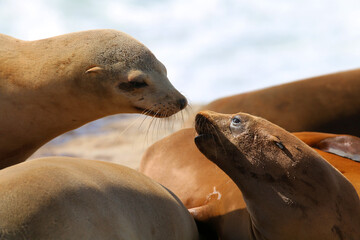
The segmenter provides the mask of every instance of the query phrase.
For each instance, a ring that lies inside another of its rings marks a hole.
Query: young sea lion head
[[[261,118],[242,113],[232,114],[222,114],[206,111],[198,114],[196,118],[196,130],[200,136],[195,138],[196,145],[203,154],[217,165],[235,182],[242,192],[254,229],[262,234],[265,238],[272,239],[295,239],[292,233],[296,233],[301,219],[306,219],[315,223],[322,222],[322,214],[326,214],[329,208],[319,208],[319,203],[335,199],[336,194],[329,194],[332,188],[333,181],[331,175],[327,174],[329,169],[320,161],[316,161],[318,155],[294,136],[281,128]],[[332,219],[326,227],[332,226],[336,220]],[[310,239],[308,236],[301,239]],[[286,236],[281,238],[278,236]]]
[[[235,176],[244,175],[270,182],[280,178],[284,178],[291,173],[292,169],[301,161],[318,155],[294,136],[283,129],[273,124],[262,118],[243,113],[231,114],[221,114],[209,111],[205,111],[199,113],[196,117],[196,131],[200,135],[196,137],[195,142],[200,151],[208,158],[213,161],[229,174]]]
[[[127,112],[142,113],[157,117],[167,117],[183,109],[187,106],[187,99],[175,89],[168,79],[166,68],[154,55],[149,49],[135,39],[128,35],[118,31],[110,30],[103,30],[102,34],[96,38],[97,44],[93,51],[94,64],[88,66],[85,72],[86,76],[92,81],[96,81],[97,91],[102,96],[110,97],[115,104],[118,102],[122,109],[126,108]],[[101,88],[97,87],[100,80]]]

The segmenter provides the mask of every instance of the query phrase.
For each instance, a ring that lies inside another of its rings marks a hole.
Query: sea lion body
[[[193,140],[196,135],[195,129],[190,128],[181,130],[157,142],[148,148],[143,157],[140,167],[140,171],[149,176],[166,187],[172,190],[192,213],[195,219],[203,225],[202,233],[215,232],[222,239],[249,239],[251,227],[250,218],[242,193],[231,178],[227,175],[217,166],[206,158],[197,148]],[[329,153],[314,148],[317,152],[351,181],[360,196],[360,164],[351,160]],[[313,147],[323,140],[338,135],[303,132],[301,133],[294,133],[298,138]]]
[[[243,113],[231,114],[221,114],[204,110],[196,116],[196,130],[199,135],[195,138],[195,142],[200,151],[224,171],[232,179],[242,192],[250,216],[251,226],[250,237],[257,239],[295,239],[357,239],[360,235],[360,200],[352,184],[337,170],[306,144],[288,132],[262,118]]]
[[[217,166],[206,158],[198,149],[193,140],[196,135],[195,129],[191,128],[187,128],[176,132],[160,140],[148,148],[143,156],[139,169],[139,171],[153,179],[172,191],[178,196],[185,206],[190,210],[197,222],[203,223],[203,229],[199,229],[203,235],[209,235],[208,239],[218,239],[214,235],[218,235],[220,239],[246,239],[247,234],[249,227],[249,216],[241,192],[233,181]]]
[[[67,34],[51,38],[34,41],[24,41],[0,34],[0,108],[3,114],[0,115],[0,169],[23,161],[41,146],[50,140],[63,133],[81,126],[86,123],[108,115],[120,113],[142,113],[157,117],[167,117],[186,107],[187,100],[172,86],[167,77],[165,68],[145,46],[127,34],[114,30],[92,30]]]
[[[360,92],[360,69],[353,70],[341,72],[315,77],[258,90],[218,99],[201,108],[204,110],[209,110],[217,112],[230,114],[240,112],[245,112],[257,116],[263,117],[271,122],[280,126],[291,132],[311,131],[336,133],[343,134],[349,134],[360,137],[360,98],[358,93]]]
[[[99,161],[58,157],[32,160],[1,170],[0,178],[0,238],[9,239],[165,239],[197,239],[198,234],[194,220],[186,209],[174,194],[145,176],[132,169],[120,165]]]

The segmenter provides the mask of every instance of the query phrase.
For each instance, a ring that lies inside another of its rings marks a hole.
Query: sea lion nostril
[[[178,100],[179,107],[181,110],[185,108],[186,107],[188,103],[187,104],[187,99],[186,98],[182,98]]]

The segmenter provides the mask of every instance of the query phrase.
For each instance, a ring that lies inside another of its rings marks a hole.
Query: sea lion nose
[[[184,109],[187,105],[188,103],[186,98],[180,98],[178,101],[178,103],[180,110]]]

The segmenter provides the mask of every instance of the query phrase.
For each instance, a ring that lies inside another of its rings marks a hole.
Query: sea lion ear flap
[[[103,71],[104,69],[102,67],[96,66],[92,66],[94,67],[89,67],[91,68],[87,69],[85,73],[88,73],[86,74],[91,73],[99,73]]]
[[[282,150],[286,149],[285,148],[284,144],[282,142],[279,138],[279,137],[271,135],[269,138],[269,140],[273,142],[276,146]]]

